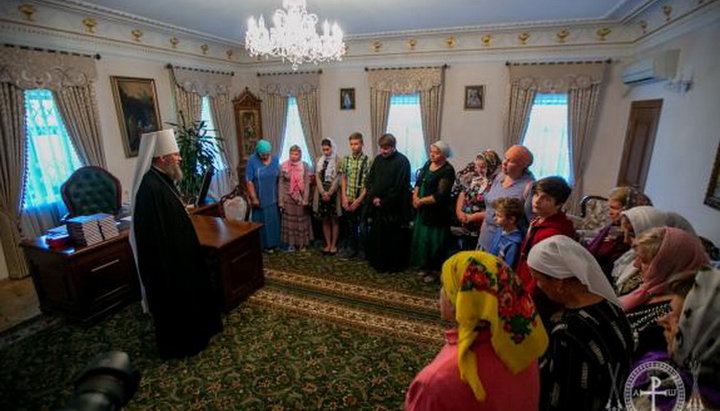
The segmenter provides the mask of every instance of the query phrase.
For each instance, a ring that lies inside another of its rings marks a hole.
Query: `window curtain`
[[[22,278],[28,275],[29,271],[22,251],[19,246],[22,239],[20,230],[23,189],[23,177],[26,161],[25,153],[26,141],[24,114],[24,97],[23,90],[11,83],[4,81],[0,81],[0,111],[2,115],[0,126],[0,243],[2,247],[10,278],[15,279]]]
[[[580,215],[580,202],[583,196],[583,181],[587,150],[592,140],[591,135],[600,95],[600,84],[590,84],[584,88],[570,88],[568,98],[568,120],[569,154],[573,169],[574,185],[571,195],[567,202],[569,213]]]
[[[288,106],[288,96],[296,96],[299,114],[305,140],[313,158],[317,157],[320,153],[320,143],[322,139],[321,130],[319,90],[319,73],[315,72],[307,73],[274,75],[268,74],[260,76],[260,90],[262,95],[263,137],[272,143],[274,154],[279,156],[282,145],[286,127]]]
[[[202,97],[208,95],[211,113],[216,130],[216,135],[224,140],[218,142],[221,148],[220,156],[227,169],[216,172],[211,182],[211,190],[217,195],[221,196],[230,192],[237,182],[236,168],[238,160],[237,156],[236,137],[229,94],[230,93],[232,73],[224,73],[206,70],[188,69],[169,65],[174,92],[178,124],[184,122],[188,125],[200,120],[202,115]],[[227,153],[232,149],[232,156]]]
[[[441,121],[443,101],[444,67],[430,67],[432,68],[402,69],[380,69],[370,70],[368,74],[370,88],[371,110],[371,124],[373,141],[377,141],[386,131],[390,104],[390,98],[392,94],[403,94],[420,93],[420,101],[423,133],[428,150],[429,145],[439,140],[441,136]]]
[[[236,167],[239,161],[236,132],[234,125],[232,104],[230,99],[229,94],[221,94],[210,98],[210,107],[217,132],[223,139],[220,143],[223,149],[220,154],[228,167],[224,170],[214,179],[212,188],[215,194],[219,194],[218,198],[232,191],[238,182]]]
[[[510,66],[511,95],[506,138],[506,145],[518,144],[525,133],[535,92],[550,93],[568,93],[568,117],[569,153],[573,169],[574,188],[568,201],[568,212],[577,213],[579,209],[579,202],[583,195],[583,179],[586,148],[592,144],[592,128],[599,100],[600,88],[603,81],[606,64],[577,64]],[[515,96],[513,90],[520,90]],[[532,98],[528,97],[532,92]],[[526,110],[528,114],[522,114]]]
[[[83,56],[7,47],[0,50],[0,81],[3,85],[2,119],[3,123],[2,140],[2,186],[0,235],[11,278],[21,278],[29,273],[19,245],[19,238],[30,238],[59,223],[58,206],[42,207],[22,210],[26,146],[23,89],[49,89],[53,91],[57,105],[71,141],[83,165],[106,166],[100,130],[94,88],[97,76],[95,59]],[[5,167],[13,169],[6,173]]]

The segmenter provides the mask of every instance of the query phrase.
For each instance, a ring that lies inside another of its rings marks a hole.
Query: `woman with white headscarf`
[[[667,226],[679,228],[691,234],[695,234],[693,227],[684,217],[674,212],[667,212],[651,206],[640,206],[621,212],[621,227],[624,232],[624,241],[629,246],[633,246],[633,240],[651,228]],[[616,260],[611,275],[615,283],[615,288],[619,295],[625,295],[635,290],[640,284],[642,280],[638,268],[633,264],[636,257],[635,251],[631,248]]]
[[[315,176],[316,180],[316,186],[313,199],[313,210],[317,218],[322,219],[323,229],[323,233],[326,245],[322,254],[331,255],[337,254],[337,243],[339,235],[339,222],[338,218],[341,214],[341,199],[338,193],[340,186],[340,158],[337,156],[335,142],[327,137],[321,141],[322,154],[318,157]]]
[[[425,282],[431,282],[436,280],[441,266],[446,256],[446,246],[450,237],[450,226],[452,215],[451,191],[455,178],[455,171],[453,167],[446,159],[452,154],[449,145],[441,140],[430,145],[430,158],[421,169],[412,195],[413,205],[417,212],[413,229],[410,266],[417,269]]]
[[[632,331],[613,289],[594,257],[581,245],[569,237],[558,235],[541,241],[532,248],[527,259],[530,271],[538,285],[550,299],[563,305],[565,310],[546,328],[551,329],[549,346],[540,365],[541,379],[541,410],[579,409],[586,410],[602,410],[608,405],[615,405],[611,387],[621,384],[628,375],[634,345]]]

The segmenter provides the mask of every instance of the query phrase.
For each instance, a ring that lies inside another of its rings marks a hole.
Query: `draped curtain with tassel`
[[[236,134],[233,121],[232,106],[230,99],[231,73],[221,73],[204,70],[196,70],[170,66],[170,71],[174,92],[178,122],[182,125],[183,119],[186,125],[190,125],[200,120],[202,115],[202,97],[208,96],[212,118],[216,135],[222,139],[218,142],[221,160],[227,167],[223,170],[218,170],[211,181],[210,192],[214,197],[219,198],[232,191],[237,182],[236,168],[238,161],[236,142]]]
[[[107,166],[100,131],[94,85],[97,78],[96,61],[89,57],[58,53],[49,53],[42,51],[5,47],[0,50],[0,82],[2,89],[2,131],[0,136],[2,180],[2,188],[0,196],[0,237],[11,278],[21,278],[29,273],[19,245],[20,239],[34,237],[42,231],[59,223],[59,215],[56,206],[42,207],[23,210],[22,207],[26,160],[26,142],[23,89],[48,89],[52,91],[61,117],[80,161],[85,165]]]
[[[23,187],[23,176],[25,168],[25,150],[26,140],[24,116],[24,99],[23,90],[8,82],[0,81],[0,110],[2,114],[0,126],[0,243],[2,247],[10,278],[23,278],[29,274],[28,268],[19,244],[21,240],[20,228]]]
[[[260,89],[262,96],[263,129],[264,137],[273,144],[273,154],[280,156],[286,127],[288,106],[288,96],[296,96],[301,124],[306,143],[312,157],[317,157],[321,151],[320,144],[322,139],[319,92],[319,73],[301,73],[286,75],[264,75],[260,77]]]
[[[387,129],[390,100],[392,94],[404,94],[419,93],[422,125],[426,148],[441,138],[441,126],[443,101],[444,67],[434,67],[430,68],[411,68],[380,70],[369,70],[369,77],[371,108],[371,124],[373,141],[377,141]]]
[[[568,129],[569,151],[573,174],[573,191],[567,202],[569,212],[579,213],[579,203],[583,195],[584,165],[587,148],[592,142],[592,132],[606,65],[602,64],[563,64],[548,66],[510,66],[511,93],[506,132],[506,145],[520,144],[527,128],[535,93],[568,93]]]

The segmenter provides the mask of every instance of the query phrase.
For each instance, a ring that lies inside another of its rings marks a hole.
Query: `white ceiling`
[[[382,33],[386,35],[400,32],[458,28],[517,25],[564,24],[617,20],[636,10],[646,6],[655,0],[422,0],[308,0],[308,11],[317,14],[319,18],[337,22],[348,36],[359,36]],[[232,41],[243,41],[248,16],[264,15],[266,20],[270,20],[274,10],[282,6],[282,0],[74,0],[75,5],[85,3],[150,19]]]

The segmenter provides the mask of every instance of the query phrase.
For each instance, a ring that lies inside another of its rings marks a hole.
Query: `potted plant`
[[[207,169],[213,165],[215,156],[224,150],[219,143],[223,138],[207,134],[216,131],[207,129],[207,124],[204,120],[196,121],[189,125],[186,122],[183,113],[179,112],[181,123],[166,123],[176,128],[176,137],[182,160],[179,164],[184,177],[178,184],[178,189],[186,204],[192,204],[196,201],[202,182],[203,176]]]

